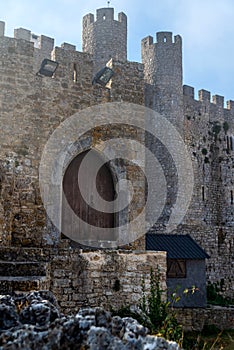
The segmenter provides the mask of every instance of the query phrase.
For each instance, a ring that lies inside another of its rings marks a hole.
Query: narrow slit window
[[[227,147],[227,151],[229,151],[230,147],[229,138],[229,136],[226,136]]]
[[[78,76],[77,69],[77,65],[75,62],[73,65],[73,81],[76,82],[77,82]]]
[[[232,152],[233,150],[233,138],[234,137],[230,136],[230,148]]]
[[[205,189],[203,185],[202,187],[202,201],[206,200],[205,199]]]
[[[104,13],[103,18],[103,20],[106,20],[106,15]]]
[[[231,199],[231,205],[233,205],[233,191],[232,189],[230,193]]]

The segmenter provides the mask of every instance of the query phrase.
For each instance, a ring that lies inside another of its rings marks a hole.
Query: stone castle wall
[[[45,36],[37,36],[22,28],[15,30],[15,38],[4,37],[4,23],[0,22],[0,113],[1,136],[0,161],[0,238],[2,247],[49,247],[60,247],[64,244],[58,231],[54,230],[45,212],[39,189],[38,171],[42,153],[48,138],[63,121],[74,115],[79,119],[79,112],[89,107],[108,102],[130,102],[153,109],[168,118],[181,134],[188,148],[192,160],[195,180],[193,197],[187,215],[175,233],[191,235],[211,257],[207,262],[207,276],[211,283],[222,280],[223,290],[226,296],[233,297],[234,283],[232,271],[233,265],[233,198],[234,102],[229,100],[225,109],[223,105],[224,97],[215,95],[210,102],[210,93],[204,90],[199,91],[199,100],[194,100],[194,88],[187,86],[182,87],[182,40],[180,36],[172,37],[172,33],[162,32],[157,34],[157,42],[153,43],[152,36],[142,40],[142,57],[143,63],[127,62],[127,18],[123,13],[119,14],[118,21],[114,20],[113,9],[98,9],[96,22],[91,14],[84,17],[83,26],[83,52],[78,52],[74,45],[66,43],[54,48],[54,40]],[[83,136],[78,146],[74,139],[70,149],[71,159],[81,152],[91,148],[102,151],[102,142],[108,138],[116,138],[123,135],[144,143],[155,152],[164,165],[168,188],[167,202],[162,216],[153,229],[165,233],[165,226],[176,198],[176,169],[170,156],[163,146],[147,137],[142,131],[137,132],[128,126],[119,127],[107,126],[101,129],[91,130]],[[145,184],[141,173],[137,169],[127,164],[114,164],[117,179],[124,175],[135,183],[136,195],[133,205],[126,215],[129,219],[135,216],[144,204]],[[106,64],[116,72],[113,78],[105,88],[92,84],[93,73]],[[50,58],[60,63],[52,79],[37,75],[43,58]],[[133,248],[143,248],[144,240],[136,242]],[[133,144],[129,150],[130,157],[135,150]],[[125,114],[120,118],[124,125]],[[121,146],[120,140],[117,146]]]
[[[132,303],[141,297],[140,286],[144,275],[148,281],[151,268],[159,265],[162,270],[162,285],[165,289],[166,257],[162,253],[134,254],[129,251],[125,254],[98,252],[83,253],[75,247],[69,239],[64,239],[47,217],[42,201],[39,186],[39,167],[43,150],[48,138],[63,121],[74,115],[79,111],[105,102],[122,101],[144,104],[144,94],[143,69],[141,64],[128,63],[122,64],[112,60],[110,64],[124,79],[119,79],[118,84],[110,89],[92,85],[93,69],[93,58],[87,53],[76,52],[75,46],[65,43],[60,47],[53,47],[53,39],[42,36],[33,39],[30,31],[21,28],[15,31],[15,38],[9,38],[2,35],[0,42],[0,68],[1,66],[0,99],[1,113],[0,117],[1,131],[0,166],[0,198],[1,280],[1,292],[8,293],[16,290],[49,289],[54,291],[63,310],[70,311],[86,303],[117,307],[122,306],[125,302]],[[102,152],[102,143],[109,138],[117,138],[122,134],[144,142],[144,132],[136,133],[131,127],[116,125],[106,126],[87,131],[80,140],[74,139],[68,151],[70,157],[68,162],[79,153],[90,148]],[[133,218],[144,203],[144,179],[137,175],[138,169],[123,162],[114,164],[117,180],[126,176],[135,186],[135,200],[126,215]],[[45,57],[59,62],[59,66],[53,78],[37,75],[41,62]],[[135,246],[141,249],[144,245],[144,241],[138,241]],[[129,159],[136,150],[129,147]],[[121,118],[125,121],[124,113]],[[125,219],[120,217],[118,221]],[[117,145],[121,147],[121,142]]]
[[[142,39],[142,60],[144,64],[145,96],[145,104],[168,119],[179,131],[187,147],[193,164],[194,180],[193,196],[187,213],[184,219],[174,232],[178,234],[189,234],[206,250],[210,257],[207,261],[207,275],[211,283],[221,281],[223,292],[229,297],[233,298],[234,288],[233,274],[229,273],[233,266],[233,251],[234,247],[233,228],[234,209],[233,205],[233,150],[234,114],[233,101],[228,101],[224,109],[224,97],[215,94],[212,98],[210,92],[203,90],[199,90],[199,100],[194,99],[194,88],[186,85],[182,87],[182,41],[180,36],[175,36],[173,41],[171,32],[159,32],[155,43],[151,36]],[[161,216],[155,225],[151,228],[151,232],[166,233],[166,226],[176,201],[178,186],[178,181],[174,161],[170,156],[166,147],[150,136],[146,136],[146,145],[155,155],[162,165],[167,182],[167,201]],[[151,169],[152,165],[146,156],[146,168]],[[191,181],[188,174],[187,182]]]
[[[161,287],[164,291],[166,287],[166,252],[138,252],[138,253],[130,251],[85,252],[71,251],[67,257],[68,250],[60,250],[54,257],[51,263],[51,277],[50,275],[51,284],[50,289],[59,299],[60,306],[67,312],[77,310],[82,306],[90,305],[91,306],[101,306],[108,309],[112,308],[117,309],[127,305],[132,305],[138,303],[142,298],[142,282],[144,278],[147,294],[150,290],[150,269],[160,267],[161,279]],[[64,262],[66,262],[66,266],[64,268]]]
[[[126,101],[143,104],[144,98],[142,71],[139,64],[129,63],[121,66],[126,81],[119,81],[118,86],[112,88],[112,97],[108,88],[104,89],[97,86],[92,86],[93,60],[89,54],[76,51],[74,46],[64,43],[61,48],[55,47],[49,57],[48,44],[42,49],[34,47],[33,43],[25,39],[30,39],[30,32],[20,28],[16,33],[17,38],[2,37],[0,42],[1,84],[0,100],[1,106],[1,123],[3,127],[1,133],[1,148],[0,152],[1,170],[0,233],[2,245],[42,246],[48,244],[54,244],[59,241],[59,237],[51,238],[50,231],[51,227],[48,223],[40,196],[38,177],[39,173],[39,166],[43,149],[50,135],[62,122],[77,112],[93,105],[126,99]],[[85,134],[77,147],[70,149],[70,160],[77,154],[90,148],[100,148],[100,142],[109,138],[117,137],[122,133],[121,126],[111,127],[106,126],[98,130],[91,130]],[[39,69],[38,63],[46,57],[59,62],[59,66],[53,78],[39,76],[35,74]],[[129,179],[136,178],[136,169],[123,164],[115,167],[117,175],[123,176],[124,171]],[[144,181],[142,177],[142,193],[138,192],[135,199],[136,207],[132,206],[132,211],[129,215],[135,215],[133,211],[139,209],[139,203],[144,202]],[[39,42],[52,43],[52,39],[43,37]],[[131,136],[133,132],[130,128],[124,127],[124,132]],[[144,134],[139,134],[133,138],[144,140]],[[136,187],[139,191],[139,180]],[[129,154],[133,152],[129,148]],[[134,84],[135,90],[131,89]],[[126,92],[132,91],[130,95]]]
[[[197,308],[185,309],[174,309],[178,322],[183,325],[183,329],[186,331],[202,331],[204,327],[209,326],[215,326],[221,330],[227,330],[234,329],[234,322],[233,315],[234,309],[233,308],[214,306],[202,309]]]
[[[74,248],[68,247],[69,243],[67,239],[66,245],[63,241],[63,247],[59,248],[45,248],[0,247],[0,270],[1,274],[0,281],[0,294],[5,293],[11,293],[15,291],[46,290],[52,291],[56,297],[61,310],[66,313],[75,313],[80,307],[91,306],[101,306],[107,309],[118,309],[127,305],[132,305],[141,301],[143,296],[142,285],[144,279],[146,295],[150,292],[150,280],[151,268],[155,269],[160,268],[161,281],[160,287],[164,290],[166,289],[166,252],[148,252],[147,254],[143,251],[134,252],[134,251],[95,250]]]
[[[192,87],[184,86],[184,94],[185,140],[188,146],[193,161],[194,173],[194,193],[189,210],[185,218],[181,232],[188,233],[206,250],[210,257],[207,261],[207,274],[208,278],[211,282],[220,281],[224,281],[223,290],[229,297],[233,297],[234,287],[234,281],[230,270],[233,266],[233,251],[234,247],[233,234],[233,220],[234,214],[233,197],[233,150],[232,141],[234,129],[234,111],[230,100],[227,104],[227,108],[224,108],[223,96],[214,96],[211,103],[209,92],[204,90],[199,91],[199,100],[194,100],[194,91]]]

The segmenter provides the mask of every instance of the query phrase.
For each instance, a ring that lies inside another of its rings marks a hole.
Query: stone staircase
[[[49,289],[49,264],[48,259],[40,248],[29,248],[7,247],[0,247],[0,294],[4,294],[16,292],[27,292],[33,290],[44,290]]]

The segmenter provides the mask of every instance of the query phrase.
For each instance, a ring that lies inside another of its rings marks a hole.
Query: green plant
[[[155,333],[166,338],[166,339],[176,341],[180,345],[182,345],[183,338],[183,334],[182,327],[178,322],[172,308],[170,308],[171,304],[173,306],[174,302],[177,302],[179,298],[174,292],[172,298],[172,302],[164,301],[163,296],[164,291],[160,287],[161,274],[158,266],[155,273],[151,268],[150,279],[150,290],[149,295],[145,295],[145,283],[143,278],[142,285],[142,289],[143,295],[142,300],[140,304],[140,308],[150,321],[151,325],[150,329],[151,333]]]
[[[208,304],[223,306],[227,306],[232,305],[234,304],[234,300],[226,298],[221,294],[223,285],[223,281],[221,280],[220,282],[216,282],[212,284],[211,282],[208,282],[207,289],[207,300]]]
[[[165,337],[166,339],[176,341],[182,347],[183,335],[182,326],[178,322],[172,308],[170,306],[177,302],[179,298],[176,293],[173,293],[171,302],[165,301],[163,299],[164,290],[161,289],[160,285],[161,275],[159,267],[157,267],[157,271],[155,273],[151,268],[150,277],[150,289],[149,294],[146,294],[145,287],[145,280],[143,277],[141,286],[142,290],[142,297],[139,304],[137,308],[133,309],[128,305],[122,307],[118,310],[111,309],[112,315],[117,315],[121,317],[132,317],[136,320],[143,325],[148,328],[151,334],[156,334],[159,336]]]
[[[214,122],[213,129],[212,127],[213,134],[218,135],[219,134],[221,130],[221,126],[219,122],[215,121],[217,122]]]
[[[158,266],[155,273],[151,268],[150,277],[150,288],[149,293],[146,293],[145,280],[143,277],[141,286],[142,292],[142,297],[138,306],[133,308],[128,305],[122,307],[118,310],[111,309],[112,315],[117,315],[121,317],[132,317],[138,321],[141,324],[148,328],[151,334],[155,334],[163,337],[169,340],[177,342],[182,348],[184,340],[184,333],[181,324],[178,323],[173,307],[180,299],[176,290],[170,295],[170,302],[163,299],[164,290],[160,288],[161,274]],[[194,285],[190,288],[186,288],[183,292],[184,296],[189,293],[193,294],[198,290]],[[185,349],[193,349],[189,347]]]
[[[220,335],[222,334],[212,333],[212,335],[207,336],[202,333],[204,332],[187,332],[185,335],[183,344],[183,348],[186,350],[207,350],[216,349],[218,348],[214,348],[215,344],[220,340]],[[218,349],[222,349],[224,348],[220,348]]]
[[[162,324],[165,319],[167,315],[167,311],[168,303],[163,301],[162,302],[162,297],[163,291],[160,287],[160,276],[161,276],[159,268],[157,268],[157,272],[155,274],[151,268],[150,279],[150,293],[146,298],[145,292],[143,289],[143,294],[142,303],[140,304],[140,308],[141,308],[143,312],[145,312],[150,319],[156,331],[156,329]]]
[[[181,347],[183,343],[184,334],[183,333],[182,325],[179,324],[175,316],[175,315],[170,312],[169,312],[165,318],[165,319],[161,327],[158,332],[158,335],[160,335],[167,339],[167,340],[176,341]]]
[[[217,121],[216,120],[213,124],[212,131],[214,138],[215,142],[217,141],[218,135],[220,132],[222,128],[219,122]]]
[[[227,122],[226,121],[223,123],[223,127],[225,134],[226,134],[229,129],[229,126]]]

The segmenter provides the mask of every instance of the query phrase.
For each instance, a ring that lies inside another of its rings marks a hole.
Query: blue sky
[[[183,37],[184,84],[194,86],[196,91],[203,88],[210,91],[212,95],[217,94],[224,96],[225,100],[234,99],[234,0],[143,0],[111,0],[111,6],[115,8],[115,14],[122,11],[128,15],[128,59],[132,61],[141,61],[140,47],[142,38],[149,35],[155,37],[156,31],[172,31],[174,35],[179,34]],[[106,0],[40,0],[36,1],[26,0],[0,0],[0,20],[6,21],[6,36],[13,36],[14,28],[24,27],[39,35],[43,34],[55,38],[57,47],[64,42],[75,44],[80,51],[81,49],[82,17],[88,13],[95,13],[95,9],[108,6]]]

